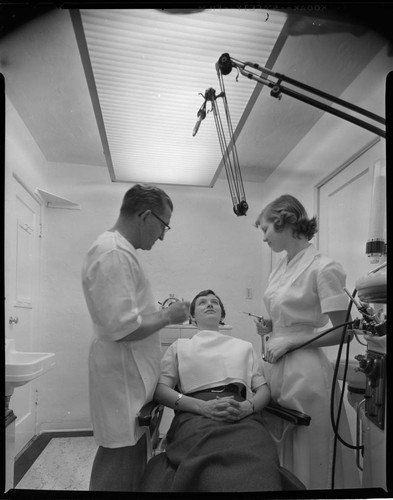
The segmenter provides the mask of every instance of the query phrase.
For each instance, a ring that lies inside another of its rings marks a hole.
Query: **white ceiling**
[[[90,89],[95,103],[101,114],[103,125],[101,134],[108,145],[112,180],[135,182],[149,182],[207,186],[211,185],[220,161],[221,154],[212,114],[208,116],[195,137],[191,136],[197,119],[197,112],[204,101],[199,94],[211,87],[220,91],[215,64],[223,51],[237,52],[242,57],[248,57],[266,64],[287,17],[284,13],[279,12],[224,10],[211,10],[182,15],[154,9],[122,10],[108,9],[89,9],[81,11],[81,17],[74,15],[74,25],[87,77],[96,84]],[[243,79],[236,83],[232,78],[226,91],[230,94],[232,123],[235,128],[255,87]]]
[[[273,66],[273,70],[339,97],[387,41],[359,25],[333,19],[266,11],[258,17],[254,11],[221,11],[167,13],[142,10],[121,15],[115,12],[80,11],[96,79],[86,78],[86,61],[82,62],[70,11],[54,10],[28,22],[4,36],[0,41],[0,71],[5,75],[6,93],[29,129],[48,162],[106,167],[121,180],[163,183],[160,170],[168,159],[170,167],[164,167],[174,175],[165,182],[176,184],[189,184],[182,177],[184,171],[191,166],[204,174],[204,180],[193,182],[198,185],[210,185],[212,177],[204,168],[211,167],[213,172],[221,170],[221,154],[212,116],[208,113],[196,136],[192,137],[197,112],[203,101],[199,93],[210,87],[220,89],[214,66],[221,54],[228,51],[233,58]],[[233,122],[238,125],[235,132],[243,181],[264,182],[324,113],[286,95],[280,101],[270,96],[270,90],[241,76],[237,82],[234,69],[225,79],[228,102]],[[121,62],[133,65],[116,74],[118,83],[122,77],[124,85],[105,87],[112,56]],[[143,43],[137,50],[129,50],[128,36],[152,40],[157,37],[159,16],[160,36],[154,40],[160,47],[160,57],[156,59],[157,45],[151,53]],[[97,50],[115,46],[113,53],[108,53],[105,65],[99,72]],[[133,31],[125,37],[116,33],[115,23],[121,22],[125,26],[129,19],[133,24]],[[179,85],[179,78],[194,73],[195,80],[187,89]],[[244,25],[253,34],[243,45],[237,36]],[[128,120],[130,113],[122,113],[122,105],[127,102],[138,116],[134,122]],[[133,165],[143,162],[146,173],[143,177],[133,176]],[[268,26],[267,13],[274,26],[267,39],[257,37]],[[132,154],[126,160],[116,149],[121,138],[125,143],[125,151]],[[111,132],[109,125],[116,121],[126,126],[122,133]],[[94,33],[91,22],[94,17],[108,28]],[[200,30],[204,43],[190,36],[201,21]],[[179,25],[182,30],[184,43],[179,42]],[[288,17],[282,32],[279,25]],[[112,40],[101,38],[104,31]],[[179,50],[174,51],[172,41],[177,43]],[[98,90],[98,100],[92,91],[94,87]]]

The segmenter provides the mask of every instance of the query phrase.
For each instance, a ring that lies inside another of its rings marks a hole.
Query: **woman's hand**
[[[271,318],[266,320],[262,319],[260,320],[255,320],[256,325],[257,329],[257,334],[261,336],[262,336],[272,331],[272,322]]]
[[[247,401],[238,402],[231,396],[221,397],[223,398],[218,397],[212,400],[202,402],[203,415],[216,421],[235,422],[243,418],[252,413],[252,405]]]
[[[228,419],[233,422],[238,421],[251,414],[254,412],[253,404],[248,400],[242,401],[241,402],[234,400],[232,400],[231,404],[232,408],[236,411],[233,411],[229,414]]]
[[[284,355],[293,348],[292,340],[284,337],[270,337],[268,341],[266,342],[265,347],[265,352],[263,357],[264,361],[271,363],[275,363]]]
[[[229,409],[231,406],[231,401],[233,400],[233,396],[227,396],[221,398],[217,396],[215,399],[205,401],[201,400],[200,401],[202,408],[202,415],[217,421],[226,421],[230,413]]]
[[[256,411],[260,411],[269,403],[271,396],[270,390],[267,384],[265,382],[263,385],[259,386],[252,396],[252,403],[250,400],[240,401],[235,400],[233,396],[219,398],[221,397],[217,396],[215,400],[205,401],[198,400],[198,403],[202,403],[203,412],[199,411],[198,413],[218,421],[231,422],[236,422],[250,415]]]

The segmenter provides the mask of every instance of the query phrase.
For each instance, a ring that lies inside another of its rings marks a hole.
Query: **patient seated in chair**
[[[199,293],[191,303],[190,314],[199,330],[191,339],[179,339],[172,344],[163,356],[159,382],[153,399],[175,410],[175,415],[167,434],[166,452],[153,457],[147,465],[139,490],[161,492],[168,491],[205,492],[276,491],[281,489],[279,461],[274,441],[264,425],[260,412],[270,402],[270,392],[262,373],[260,360],[251,343],[227,335],[219,331],[219,325],[225,316],[224,306],[218,296],[210,289]]]

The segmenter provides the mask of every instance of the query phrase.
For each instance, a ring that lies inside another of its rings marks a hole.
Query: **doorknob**
[[[18,317],[14,318],[11,315],[9,318],[9,323],[11,326],[13,322],[14,323],[17,324],[18,322]]]

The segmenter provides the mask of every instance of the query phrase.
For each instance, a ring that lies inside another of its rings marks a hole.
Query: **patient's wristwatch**
[[[177,398],[174,404],[174,407],[177,408],[180,400],[182,397],[184,395],[179,393]]]

